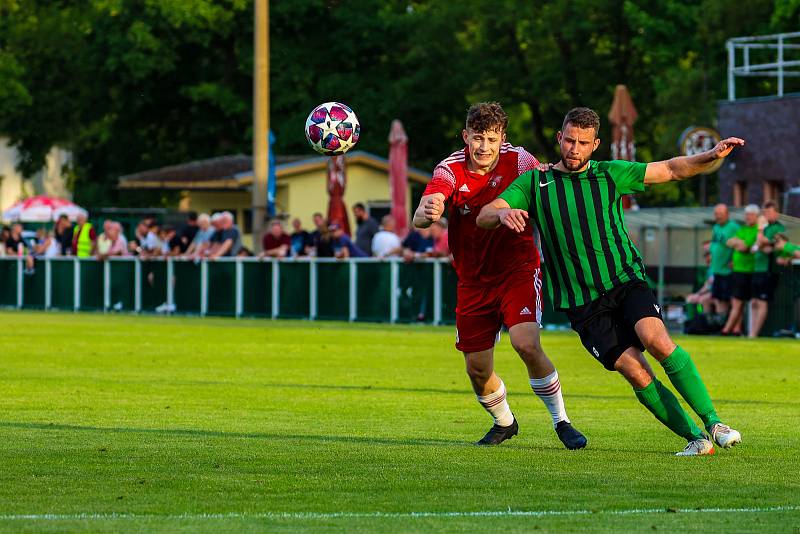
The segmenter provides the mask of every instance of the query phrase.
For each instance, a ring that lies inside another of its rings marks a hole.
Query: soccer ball
[[[359,140],[360,132],[360,124],[353,110],[346,105],[338,102],[327,102],[316,107],[308,116],[305,126],[305,135],[312,148],[319,153],[328,156],[341,155],[353,148]]]

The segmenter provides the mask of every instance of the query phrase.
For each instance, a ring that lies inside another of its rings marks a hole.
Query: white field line
[[[252,512],[163,514],[109,513],[48,514],[0,514],[0,521],[70,521],[93,520],[209,520],[232,519],[267,519],[300,520],[335,519],[339,518],[356,519],[398,518],[403,519],[426,518],[510,517],[559,517],[601,515],[612,516],[643,515],[678,513],[704,514],[709,513],[768,513],[792,511],[800,511],[800,506],[786,506],[739,508],[670,509],[664,508],[608,510],[529,510],[469,511],[409,512]]]

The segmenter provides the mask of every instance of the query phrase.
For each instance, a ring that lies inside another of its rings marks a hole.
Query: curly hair
[[[468,110],[466,122],[466,128],[473,131],[477,132],[496,131],[501,133],[505,131],[508,125],[508,116],[502,108],[500,104],[496,102],[483,102],[472,105]]]
[[[592,109],[585,107],[577,107],[570,110],[566,115],[562,124],[562,132],[568,123],[576,127],[584,129],[587,128],[594,128],[595,132],[595,138],[598,135],[600,126],[600,120],[598,114]]]

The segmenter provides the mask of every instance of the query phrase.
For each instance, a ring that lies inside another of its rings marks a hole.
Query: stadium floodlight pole
[[[261,235],[266,214],[269,158],[268,150],[269,146],[268,134],[269,129],[269,0],[255,0],[254,5],[254,50],[253,83],[253,170],[252,193],[252,224],[253,246],[255,251],[261,252]]]

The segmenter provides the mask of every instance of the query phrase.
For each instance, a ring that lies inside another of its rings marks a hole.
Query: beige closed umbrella
[[[614,97],[608,117],[612,125],[612,134],[611,153],[612,159],[617,160],[636,161],[636,153],[633,125],[639,116],[626,85],[618,84],[615,89]],[[630,196],[626,195],[623,199],[623,208],[630,208],[632,204]]]

